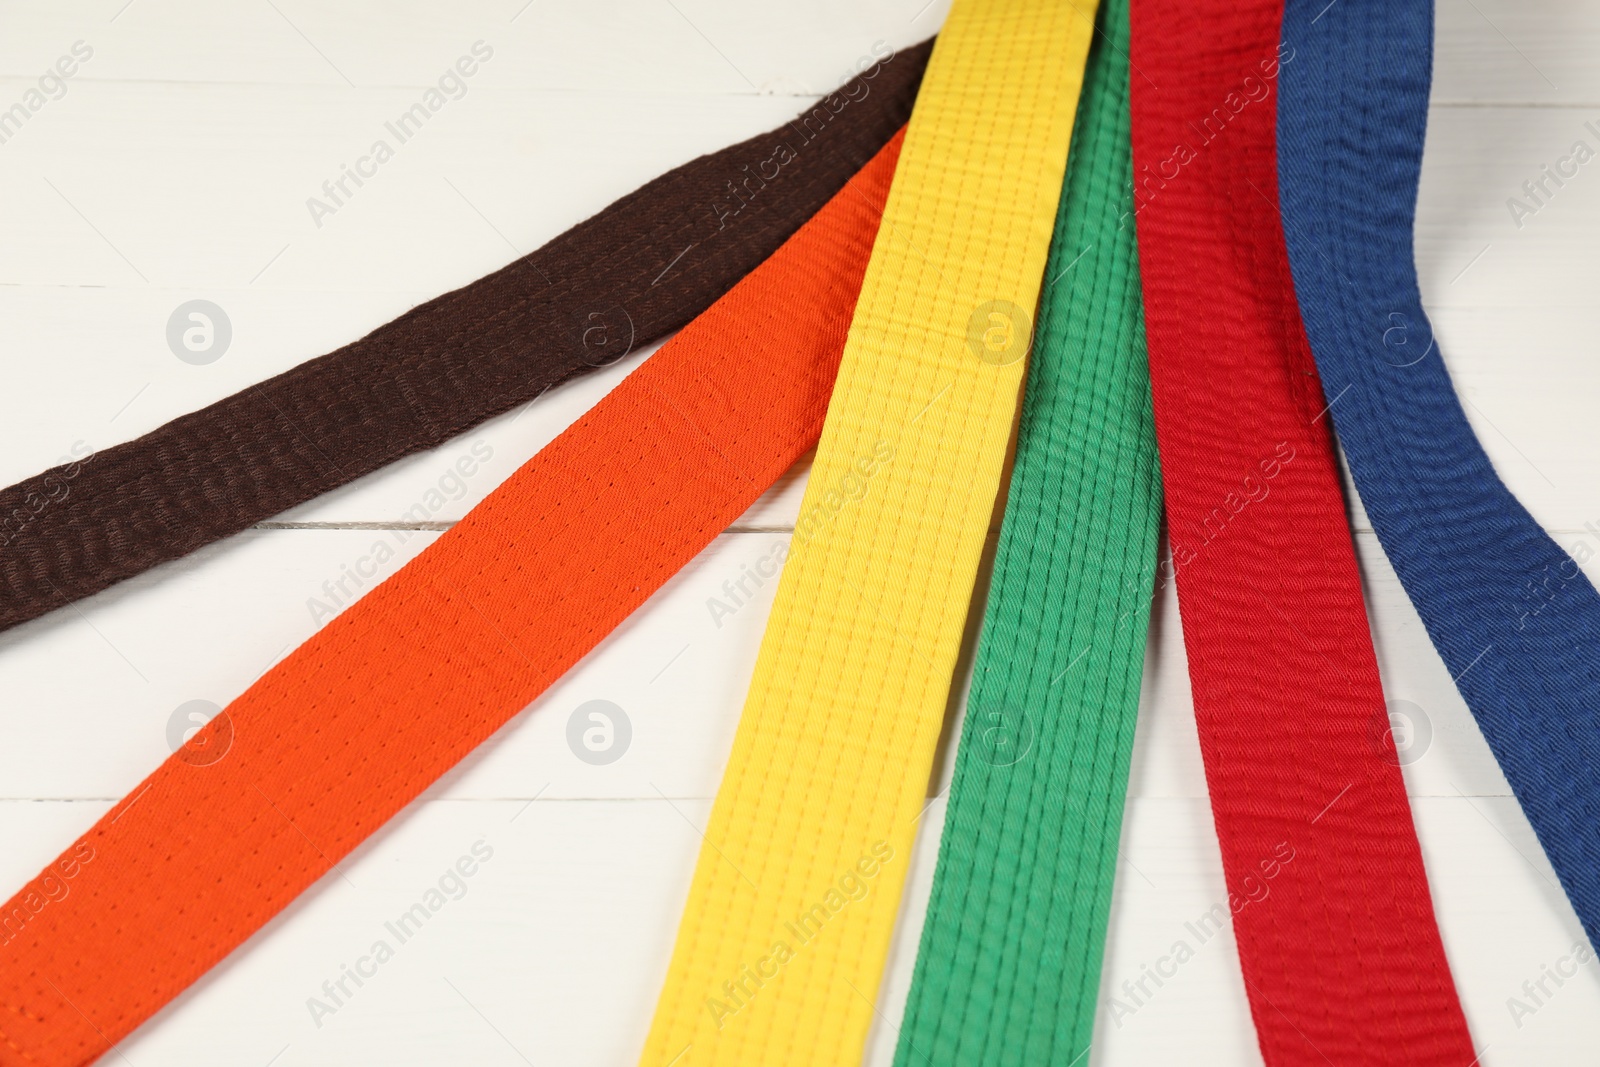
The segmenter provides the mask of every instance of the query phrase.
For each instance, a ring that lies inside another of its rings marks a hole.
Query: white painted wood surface
[[[1,481],[14,482],[79,447],[115,444],[353,338],[421,300],[499,267],[673,164],[781,122],[879,41],[908,45],[936,29],[947,0],[839,0],[754,4],[725,0],[459,0],[451,5],[301,0],[35,0],[0,4],[0,109],[15,103],[79,40],[94,54],[0,149]],[[786,536],[804,481],[804,465],[549,693],[201,983],[119,1047],[129,1064],[626,1064],[641,1046],[771,597],[715,624],[705,598]],[[1600,162],[1588,165],[1519,228],[1505,202],[1600,121],[1600,0],[1439,0],[1439,51],[1418,233],[1423,294],[1475,426],[1505,479],[1560,542],[1600,544],[1595,412],[1599,409]],[[386,574],[437,536],[393,528],[475,442],[493,454],[432,518],[455,520],[636,364],[635,358],[284,517],[289,527],[252,531],[0,638],[0,884],[18,886],[166,755],[169,719],[189,699],[225,703],[316,627],[313,599],[382,541],[398,552]],[[1590,1063],[1600,1045],[1600,968],[1585,966],[1532,1014],[1514,1020],[1508,1002],[1583,939],[1551,871],[1357,507],[1357,535],[1387,692],[1422,709],[1431,741],[1405,770],[1447,947],[1485,1065]],[[1101,1000],[1161,954],[1224,892],[1192,717],[1175,601],[1168,594],[1156,612]],[[1089,1064],[1259,1063],[1232,944],[1221,935],[1130,1017],[1102,1011]],[[478,841],[494,850],[462,895],[336,1014],[314,1023],[306,1002]],[[305,202],[478,40],[494,53],[430,124],[335,214],[314,222]],[[936,799],[926,818],[867,1061],[889,1064],[944,809]],[[616,701],[634,726],[629,751],[607,767],[581,763],[565,745],[566,718],[588,699]],[[226,309],[234,340],[216,363],[190,366],[167,350],[165,324],[176,305],[198,297]]]

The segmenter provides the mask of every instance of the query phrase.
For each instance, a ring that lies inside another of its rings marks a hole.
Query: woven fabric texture
[[[928,779],[1015,416],[1094,14],[1093,0],[956,0],[930,60],[853,322],[839,377],[725,777],[715,802],[664,988],[641,1062],[649,1067],[751,1064],[841,1067],[861,1057]]]
[[[1380,541],[1545,850],[1591,943],[1600,946],[1600,596],[1575,559],[1560,548],[1501,482],[1465,418],[1421,301],[1411,244],[1432,71],[1433,6],[1430,0],[1352,1],[1319,17],[1314,4],[1288,3],[1283,33],[1306,62],[1285,71],[1279,122],[1283,208],[1296,292],[1352,476]]]
[[[0,910],[0,1066],[79,1067],[97,1058],[231,951],[560,676],[703,548],[817,441],[900,144],[896,137],[797,234],[413,561],[359,600],[265,675]],[[71,902],[38,906],[65,877],[71,877]],[[225,730],[234,738],[222,759],[198,758]]]
[[[1172,553],[1201,747],[1229,893],[1201,926],[1232,924],[1262,1054],[1271,1067],[1387,1064],[1468,1066],[1476,1059],[1440,940],[1381,688],[1321,390],[1297,311],[1277,202],[1275,115],[1279,79],[1304,50],[1279,47],[1283,0],[1140,0],[1132,8],[1132,101],[1136,213],[1155,413]]]
[[[1162,508],[1132,216],[1124,217],[1132,175],[1128,104],[1128,0],[1104,0],[1078,111],[1023,403],[1014,463],[934,879],[896,1055],[896,1067],[1061,1066],[1081,1061],[1091,1040],[1142,672]]]
[[[512,264],[467,286],[426,302],[357,341],[130,441],[0,491],[0,630],[19,624],[249,527],[413,453],[433,447],[566,381],[679,329],[770,255],[907,122],[931,42],[895,53],[782,127],[677,167]]]

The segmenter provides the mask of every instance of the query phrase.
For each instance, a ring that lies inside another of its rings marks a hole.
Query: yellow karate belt
[[[641,1062],[644,1067],[698,1067],[715,1064],[840,1067],[861,1057],[898,905],[1015,415],[1093,22],[1095,0],[956,0],[927,67],[862,289],[815,461],[726,774],[712,812],[666,982]]]

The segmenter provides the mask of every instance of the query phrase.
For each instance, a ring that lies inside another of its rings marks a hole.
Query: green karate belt
[[[1036,344],[1025,392],[1015,461],[932,891],[895,1060],[896,1067],[1076,1064],[1090,1045],[1146,644],[1161,504],[1132,207],[1127,0],[1105,0],[1081,98],[1039,312]]]

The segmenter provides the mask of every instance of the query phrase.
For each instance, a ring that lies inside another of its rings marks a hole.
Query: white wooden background
[[[948,0],[458,0],[450,5],[343,0],[16,0],[0,4],[0,110],[18,101],[79,40],[94,54],[0,151],[0,480],[9,485],[78,449],[115,444],[353,338],[423,299],[487,273],[673,165],[777,124],[829,89],[877,40],[904,46],[936,30]],[[632,1064],[641,1046],[771,598],[714,625],[705,600],[787,535],[805,478],[800,469],[570,675],[196,987],[119,1047],[129,1064]],[[1589,164],[1519,228],[1505,202],[1580,139],[1600,149],[1600,0],[1439,0],[1437,69],[1418,230],[1422,290],[1471,418],[1503,476],[1558,541],[1600,549],[1599,302],[1600,162]],[[382,542],[398,551],[386,574],[438,535],[395,527],[475,442],[493,456],[432,519],[453,521],[637,364],[637,357],[271,523],[0,638],[0,889],[17,887],[168,754],[168,722],[185,701],[227,702],[316,627],[309,601]],[[1592,1062],[1600,1043],[1600,966],[1586,965],[1531,1013],[1515,1017],[1508,1002],[1583,939],[1536,841],[1358,510],[1357,535],[1387,691],[1426,718],[1405,771],[1450,959],[1485,1065]],[[1183,924],[1225,897],[1192,716],[1175,602],[1168,592],[1155,615],[1092,1064],[1259,1063],[1230,936],[1214,939],[1132,1015],[1113,1021],[1105,997],[1187,935]],[[314,1022],[306,1003],[480,839],[494,854],[449,906],[335,1014]],[[480,39],[494,54],[437,116],[334,215],[315,223],[305,203]],[[890,1063],[943,813],[936,799],[925,818],[868,1062]],[[589,699],[613,700],[633,724],[629,750],[605,767],[580,762],[565,742],[568,716]],[[234,333],[223,357],[200,367],[176,359],[165,341],[168,315],[191,298],[221,305]]]

